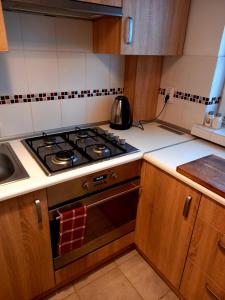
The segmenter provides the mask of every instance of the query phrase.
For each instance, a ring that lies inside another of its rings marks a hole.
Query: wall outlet
[[[174,97],[173,97],[175,89],[173,88],[175,87],[167,87],[165,90],[165,95],[169,95],[170,97],[168,101],[168,103],[174,103]]]

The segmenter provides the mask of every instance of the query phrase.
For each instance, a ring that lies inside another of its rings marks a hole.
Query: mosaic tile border
[[[179,91],[175,91],[173,95],[173,97],[179,99],[188,101],[202,104],[206,105],[219,104],[221,99],[221,97],[212,97],[210,100],[210,98],[192,94]],[[161,95],[165,95],[166,91],[166,89],[164,88],[160,88],[159,90],[159,94]]]
[[[72,91],[52,92],[44,93],[26,94],[22,95],[16,94],[18,95],[12,95],[0,96],[0,105],[6,104],[25,103],[35,102],[48,101],[60,100],[69,99],[73,99],[80,98],[104,96],[109,95],[118,95],[123,94],[124,90],[124,88],[111,88],[109,89],[104,89],[82,90],[80,91],[76,90]]]

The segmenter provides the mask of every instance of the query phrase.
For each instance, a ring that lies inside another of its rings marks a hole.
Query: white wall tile
[[[173,98],[172,102],[169,101],[167,105],[159,118],[159,119],[164,121],[181,127],[190,130],[194,124],[199,123],[197,124],[202,124],[205,116],[206,110],[206,106],[202,104],[192,102]],[[157,115],[158,115],[162,108],[164,103],[164,97],[160,95],[159,96],[157,110]]]
[[[19,94],[27,93],[28,91],[27,76],[25,65],[24,55],[23,51],[19,50],[12,50],[8,52],[0,53],[0,95]]]
[[[10,136],[20,134],[33,132],[33,129],[31,115],[31,111],[30,104],[26,103],[18,104],[12,104],[0,105],[0,136]]]
[[[87,121],[87,102],[85,98],[80,99],[76,98],[77,99],[62,100],[61,103],[62,121],[62,125],[63,127],[76,125],[85,124]]]
[[[95,97],[87,98],[87,123],[92,123],[97,122],[106,121],[111,119],[111,109],[115,96],[102,96],[98,97]]]
[[[9,43],[9,49],[23,49],[22,35],[21,30],[21,25],[20,21],[19,14],[12,12],[10,12],[4,11],[5,22],[7,35],[8,45]]]
[[[101,55],[87,54],[87,64],[86,62],[87,69],[86,74],[87,86],[89,89],[96,88],[109,88],[110,86],[110,56],[108,55]]]
[[[73,52],[58,52],[57,54],[58,58],[59,78],[59,82],[60,90],[74,90],[85,89],[85,82],[86,76],[85,78],[86,64],[86,58],[85,54]]]
[[[24,47],[27,50],[55,50],[56,48],[55,26],[54,21],[55,23],[55,18],[44,16],[38,15],[24,14],[20,14],[21,24],[22,28],[22,32]]]
[[[56,91],[59,89],[58,76],[58,69],[56,52],[34,51],[30,51],[26,50],[25,53],[25,58],[28,77],[28,85],[30,93],[35,93],[52,91]]]
[[[60,101],[46,101],[42,102],[35,102],[31,103],[32,116],[33,122],[34,131],[42,131],[50,129],[59,128],[62,126],[61,119]]]
[[[123,87],[124,85],[124,76],[125,62],[125,58],[124,56],[116,55],[111,55],[110,58],[110,88],[114,88]]]
[[[220,44],[221,39],[224,28],[225,0],[192,0],[191,5],[188,24],[185,44],[184,49],[184,55],[207,55],[217,56],[219,50]]]
[[[64,18],[57,18],[55,19],[56,25],[56,33],[57,49],[60,51],[69,51],[88,52],[92,52],[92,22],[90,21],[81,20]]]
[[[185,91],[199,95],[204,96],[209,96],[210,91],[215,68],[217,59],[216,57],[204,56],[183,56],[181,57],[165,57],[164,62],[162,75],[161,82],[161,87],[175,87],[176,90]]]
[[[181,118],[182,110],[182,104],[183,104],[181,100],[174,99],[173,102],[173,103],[168,102],[168,103],[164,109],[159,117],[159,119],[169,123],[171,123],[175,125],[183,127],[182,126],[182,116]],[[164,97],[160,95],[159,94],[158,101],[157,112],[157,116],[158,116],[162,109],[164,105]]]

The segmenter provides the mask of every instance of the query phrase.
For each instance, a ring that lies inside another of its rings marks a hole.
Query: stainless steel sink
[[[9,143],[4,143],[0,144],[0,185],[6,183],[8,183],[22,179],[28,178],[29,176],[16,155]]]

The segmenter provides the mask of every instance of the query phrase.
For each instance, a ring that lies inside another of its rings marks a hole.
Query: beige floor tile
[[[142,296],[144,300],[153,300],[158,299],[164,295],[169,291],[168,287],[141,256],[138,254],[131,258],[120,265],[119,268],[124,274],[136,289],[141,296]]]
[[[75,281],[74,284],[74,288],[77,290],[81,288],[98,278],[115,268],[118,266],[113,262],[111,262],[90,273],[83,277],[78,281]]]
[[[123,263],[137,254],[138,254],[137,250],[133,249],[135,250],[131,250],[131,251],[124,254],[120,256],[116,259],[115,258],[115,262],[118,266],[119,265]]]
[[[60,289],[55,293],[54,293],[46,298],[44,299],[49,300],[63,300],[67,297],[74,293],[75,291],[72,284],[68,284],[70,285],[67,285],[61,289]]]
[[[115,268],[99,278],[93,281],[89,284],[82,288],[78,290],[78,294],[82,300],[127,300],[141,300],[141,298],[126,278],[118,268]]]
[[[168,292],[168,293],[161,298],[159,299],[162,300],[179,300],[179,298],[171,291]]]
[[[80,299],[76,292],[74,292],[74,293],[63,299],[66,300],[80,300]]]

